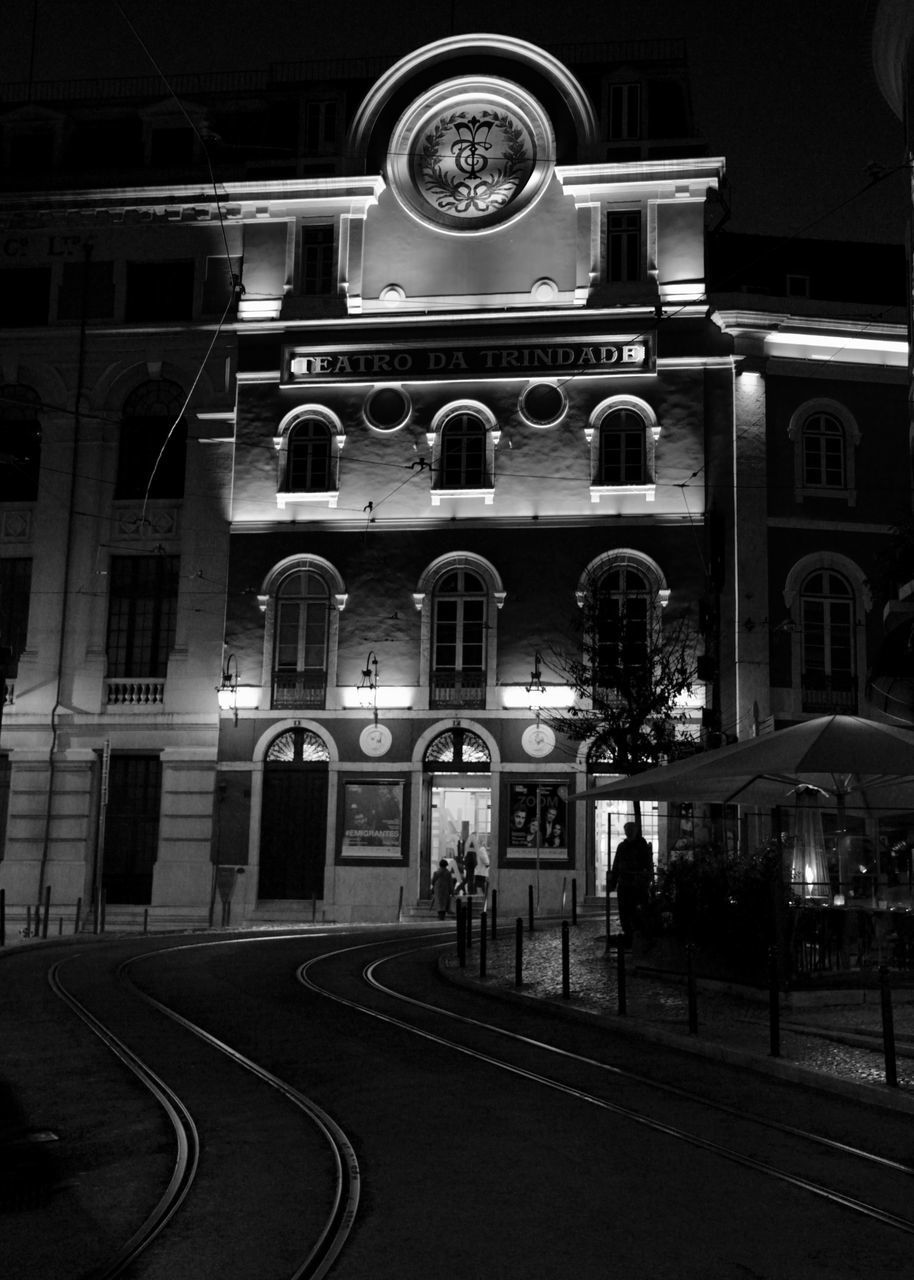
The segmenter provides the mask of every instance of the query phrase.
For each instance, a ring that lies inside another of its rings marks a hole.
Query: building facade
[[[602,601],[614,664],[636,660],[653,628],[694,636],[695,677],[681,696],[679,733],[710,744],[834,709],[872,713],[868,669],[881,626],[873,607],[874,567],[898,510],[910,510],[903,325],[856,301],[816,295],[795,269],[782,297],[753,287],[741,263],[711,275],[725,213],[724,162],[696,144],[678,50],[658,47],[640,68],[627,51],[576,66],[509,36],[462,36],[419,49],[358,87],[330,85],[284,114],[186,99],[182,116],[149,102],[130,116],[146,161],[175,166],[170,181],[70,186],[49,161],[101,130],[127,146],[114,110],[74,123],[61,106],[11,109],[2,121],[6,150],[28,166],[24,137],[41,135],[43,186],[3,195],[5,489],[0,504],[5,641],[13,651],[2,729],[9,795],[0,884],[22,910],[49,890],[63,912],[104,900],[110,921],[175,925],[281,919],[389,920],[427,900],[432,869],[470,844],[486,847],[503,909],[558,909],[567,893],[599,894],[625,810],[570,801],[615,762],[550,723],[582,696],[563,676],[594,591]],[[219,155],[218,112],[290,144],[281,177],[210,164],[211,181],[187,177],[202,155]],[[657,850],[671,842],[670,814],[642,815]]]

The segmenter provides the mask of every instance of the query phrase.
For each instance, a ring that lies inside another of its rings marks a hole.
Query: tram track
[[[826,1201],[842,1209],[914,1237],[914,1220],[838,1188],[792,1171],[649,1114],[643,1110],[609,1098],[419,1026],[321,986],[312,972],[316,967],[366,947],[360,946],[316,957],[299,966],[297,978],[307,989],[359,1012],[529,1082],[557,1092],[661,1134],[681,1144],[700,1149],[768,1178]],[[746,1112],[675,1086],[485,1021],[410,996],[382,982],[377,975],[378,969],[415,953],[415,946],[408,951],[382,957],[362,965],[361,980],[372,990],[393,1002],[512,1043],[526,1050],[551,1055],[574,1069],[587,1069],[672,1099],[804,1144],[829,1155],[877,1169],[882,1173],[908,1182],[914,1175],[911,1165],[800,1127]]]
[[[327,1275],[343,1248],[356,1219],[360,1195],[361,1175],[354,1148],[344,1131],[323,1108],[295,1087],[137,985],[129,971],[137,963],[177,951],[225,944],[208,942],[147,950],[120,963],[115,978],[134,998],[170,1020],[249,1075],[273,1090],[308,1120],[321,1137],[330,1155],[333,1167],[333,1184],[330,1209],[316,1234],[299,1253],[293,1265],[284,1272],[283,1280],[318,1280]],[[47,981],[54,995],[121,1061],[164,1110],[174,1136],[175,1150],[172,1177],[151,1211],[122,1247],[105,1263],[92,1272],[92,1280],[120,1280],[156,1245],[167,1247],[167,1230],[193,1191],[199,1166],[201,1142],[198,1126],[190,1108],[153,1068],[67,987],[60,974],[64,965],[75,963],[76,956],[52,964]]]

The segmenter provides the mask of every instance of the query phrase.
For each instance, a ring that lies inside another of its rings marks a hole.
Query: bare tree
[[[571,709],[546,713],[550,727],[576,741],[593,739],[594,748],[611,760],[614,772],[633,774],[688,752],[694,744],[679,729],[690,717],[681,702],[691,693],[697,677],[698,635],[690,612],[667,617],[647,592],[630,594],[607,587],[605,577],[588,582],[582,602],[579,633],[564,646],[549,650],[547,665],[578,695]]]

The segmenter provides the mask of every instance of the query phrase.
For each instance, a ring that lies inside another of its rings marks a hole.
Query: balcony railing
[[[325,708],[326,692],[326,672],[291,671],[274,672],[272,690],[272,708],[277,709],[321,709]]]
[[[431,677],[430,704],[432,708],[448,708],[455,707],[481,709],[485,707],[486,676],[484,672],[448,671],[434,671]]]
[[[831,677],[818,673],[804,673],[801,680],[802,708],[803,712],[856,714],[857,710],[857,698],[856,677],[849,675],[835,676]]]
[[[106,680],[106,705],[111,706],[161,706],[164,701],[165,680],[154,678],[113,678]]]

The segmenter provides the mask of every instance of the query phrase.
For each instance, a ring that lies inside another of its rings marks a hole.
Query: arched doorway
[[[428,895],[431,876],[440,859],[460,858],[470,838],[488,850],[494,864],[494,852],[491,841],[491,757],[488,746],[479,734],[458,725],[436,735],[427,746],[423,759],[423,770],[426,780],[427,820],[424,828],[427,834],[420,867],[420,898]]]
[[[318,734],[301,728],[284,731],[269,745],[264,760],[263,793],[260,839],[258,899],[322,899],[326,851],[329,751]]]

